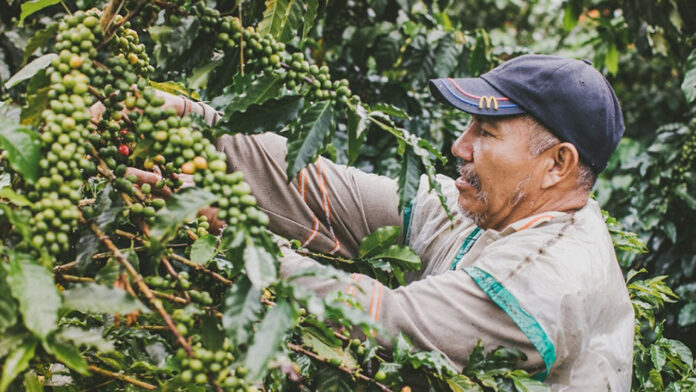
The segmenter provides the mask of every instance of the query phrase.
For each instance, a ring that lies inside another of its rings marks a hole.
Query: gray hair
[[[551,131],[530,115],[522,115],[521,119],[525,121],[530,127],[529,152],[535,156],[539,156],[543,152],[555,145],[561,142]],[[577,188],[589,192],[595,184],[597,177],[593,170],[580,159],[578,167],[578,173]]]

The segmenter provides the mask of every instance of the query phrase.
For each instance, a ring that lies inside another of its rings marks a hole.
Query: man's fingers
[[[126,170],[126,175],[135,175],[139,184],[147,183],[153,185],[162,178],[161,174],[145,171],[136,168],[128,167]]]
[[[97,122],[101,119],[102,114],[105,110],[105,106],[100,102],[97,102],[90,106],[89,110],[90,116],[92,121],[96,123]]]

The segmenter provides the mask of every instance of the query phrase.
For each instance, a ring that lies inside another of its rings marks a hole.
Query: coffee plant
[[[13,25],[32,32],[20,55],[22,65],[5,78],[0,106],[0,260],[0,359],[2,363],[0,391],[162,390],[167,391],[355,391],[541,391],[549,389],[520,368],[526,358],[517,349],[475,346],[464,369],[456,369],[441,353],[416,350],[405,335],[396,336],[388,350],[373,339],[382,328],[343,294],[320,298],[278,274],[279,238],[266,229],[270,218],[260,209],[242,173],[229,170],[225,155],[215,149],[215,140],[223,134],[277,132],[288,138],[287,176],[290,180],[322,154],[343,162],[378,168],[373,139],[401,163],[384,171],[398,175],[400,208],[406,207],[416,191],[422,170],[431,188],[444,201],[435,177],[437,167],[448,167],[440,151],[450,136],[429,138],[422,118],[411,118],[402,107],[426,113],[429,104],[411,108],[426,92],[403,93],[402,100],[380,101],[379,92],[424,82],[436,72],[481,72],[496,63],[486,31],[478,30],[467,37],[443,34],[439,23],[412,8],[413,23],[400,30],[390,22],[370,27],[365,10],[350,2],[344,15],[319,0],[243,1],[231,4],[197,0],[79,0],[71,2],[36,0],[2,5],[3,15],[16,15]],[[665,338],[654,313],[677,298],[660,278],[632,281],[628,284],[637,314],[634,390],[687,390],[696,384],[691,353],[681,342]],[[401,228],[386,226],[361,240],[365,250],[357,261],[292,245],[329,267],[313,273],[320,277],[345,277],[346,272],[366,273],[392,288],[404,283],[404,273],[421,267],[417,254],[397,242]],[[354,24],[364,35],[363,45],[345,49],[356,65],[341,64],[340,53],[322,50],[320,30],[329,38],[339,36],[345,24]],[[625,265],[646,245],[607,216],[614,242]],[[439,114],[430,120],[439,125],[460,126],[465,119],[454,113]],[[382,78],[358,72],[360,65],[372,62],[387,75]],[[132,168],[158,173],[158,181],[143,182]],[[373,44],[381,50],[372,61],[363,50]],[[382,15],[392,15],[386,5],[372,5]],[[205,98],[218,112],[193,102]],[[171,99],[184,103],[182,111],[174,108]],[[437,67],[427,58],[442,55]],[[198,211],[214,211],[214,220]]]

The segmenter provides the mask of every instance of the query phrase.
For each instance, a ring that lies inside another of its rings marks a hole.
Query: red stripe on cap
[[[461,93],[466,96],[477,100],[479,100],[483,97],[476,96],[472,94],[466,92],[459,87],[452,78],[448,78],[447,80],[449,80],[452,85]],[[506,97],[493,97],[497,100],[500,101],[507,101],[510,99]]]

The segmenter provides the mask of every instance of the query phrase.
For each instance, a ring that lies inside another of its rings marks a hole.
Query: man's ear
[[[542,184],[542,189],[547,189],[567,180],[575,174],[579,165],[579,155],[575,146],[567,141],[553,146],[543,153],[544,157],[548,159],[551,164],[546,167]]]

